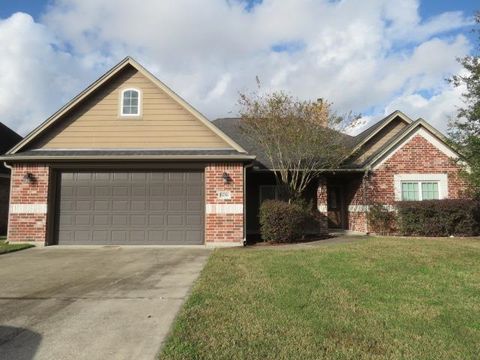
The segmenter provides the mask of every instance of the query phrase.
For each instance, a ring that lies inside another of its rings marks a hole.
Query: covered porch
[[[312,229],[312,233],[323,233],[339,231],[367,232],[366,204],[368,204],[367,193],[367,187],[368,181],[365,181],[365,171],[339,171],[334,173],[328,173],[312,182],[304,193],[304,197],[307,202],[312,204],[312,208],[316,208],[320,215],[320,229]],[[257,240],[260,234],[259,211],[263,201],[271,199],[281,200],[282,193],[272,171],[259,171],[249,170],[246,175],[246,228],[247,238]]]

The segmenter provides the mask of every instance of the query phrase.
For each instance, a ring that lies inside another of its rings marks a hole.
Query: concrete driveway
[[[31,249],[0,256],[0,359],[13,359],[153,359],[157,353],[192,285],[202,269],[211,251],[201,248],[154,248],[100,247],[92,249],[51,247],[42,249]]]

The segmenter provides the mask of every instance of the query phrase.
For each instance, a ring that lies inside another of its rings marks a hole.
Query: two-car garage
[[[57,185],[54,227],[56,243],[63,245],[109,245],[173,245],[204,244],[204,171],[119,171],[59,171],[57,175]]]

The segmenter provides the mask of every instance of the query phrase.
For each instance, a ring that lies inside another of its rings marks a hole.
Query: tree
[[[465,69],[465,74],[455,75],[449,81],[456,87],[463,86],[467,89],[462,95],[464,105],[458,109],[457,115],[450,125],[449,134],[452,142],[463,156],[466,163],[462,175],[467,181],[473,196],[480,197],[480,96],[480,35],[477,46],[474,54],[463,57],[459,61]],[[480,25],[480,11],[475,14],[476,25]],[[480,33],[480,29],[473,29],[478,36]]]
[[[289,200],[298,199],[313,179],[328,170],[338,169],[350,150],[345,140],[345,136],[330,127],[344,126],[355,118],[350,114],[345,117],[337,116],[331,109],[331,104],[320,99],[316,101],[306,101],[297,99],[283,92],[273,92],[262,95],[256,93],[252,95],[240,94],[240,101],[241,129],[254,143],[258,144],[265,155],[270,162],[278,183],[285,186]]]

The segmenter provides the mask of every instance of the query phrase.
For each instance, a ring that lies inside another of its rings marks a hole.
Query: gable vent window
[[[140,92],[135,89],[126,89],[122,91],[122,95],[121,114],[123,116],[140,116]]]

